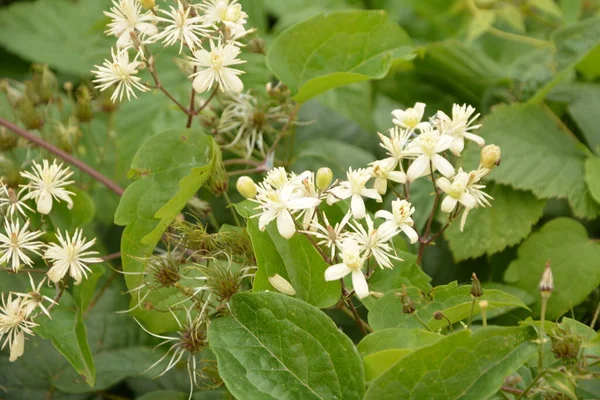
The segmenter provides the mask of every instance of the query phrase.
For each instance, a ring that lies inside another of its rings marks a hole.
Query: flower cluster
[[[86,265],[103,261],[96,257],[97,252],[88,250],[95,244],[95,239],[88,241],[82,236],[82,231],[77,228],[71,237],[68,232],[57,232],[58,243],[52,242],[46,243],[40,240],[44,235],[44,231],[32,229],[31,218],[36,212],[42,216],[50,213],[54,202],[64,201],[70,209],[73,205],[71,197],[75,195],[65,188],[74,182],[69,180],[73,173],[61,164],[44,160],[40,164],[33,162],[32,171],[21,172],[22,177],[29,182],[17,190],[0,182],[0,213],[4,216],[3,232],[0,232],[0,266],[14,273],[18,273],[25,267],[34,267],[34,257],[40,257],[46,261],[50,267],[46,274],[50,282],[56,285],[68,275],[73,278],[75,284],[79,284],[91,269]],[[6,298],[3,294],[0,310],[0,339],[6,336],[3,346],[9,345],[11,351],[10,362],[23,354],[25,335],[33,335],[31,328],[37,325],[33,321],[39,308],[46,315],[51,316],[42,302],[56,303],[54,300],[42,295],[40,291],[46,277],[36,285],[30,274],[31,291],[27,293],[10,292]],[[36,211],[27,203],[31,201],[36,203]]]
[[[449,223],[462,212],[461,231],[468,214],[473,208],[490,206],[491,196],[484,192],[483,178],[499,163],[500,149],[493,145],[482,148],[480,168],[469,172],[455,166],[465,146],[465,138],[483,146],[485,140],[472,132],[481,126],[474,124],[479,115],[474,115],[475,109],[466,105],[454,105],[451,117],[439,110],[429,121],[424,120],[425,104],[417,103],[413,108],[392,111],[394,126],[387,135],[379,134],[382,146],[386,151],[386,157],[373,162],[364,168],[348,169],[345,180],[333,180],[331,169],[321,168],[316,175],[309,170],[299,174],[289,173],[279,167],[270,171],[262,182],[257,185],[248,177],[239,178],[237,186],[239,192],[257,204],[258,229],[263,230],[275,219],[279,234],[288,240],[298,231],[310,237],[313,244],[330,265],[325,272],[325,280],[332,281],[351,275],[355,293],[360,299],[369,295],[367,280],[372,274],[374,265],[384,268],[394,268],[394,261],[400,261],[394,246],[394,239],[401,234],[412,244],[426,245],[433,241],[429,225],[420,236],[413,220],[415,208],[410,201],[410,182],[427,177],[433,182],[436,197],[442,197],[441,210],[449,215]],[[339,207],[347,212],[344,217],[331,225],[324,203],[330,206],[345,201],[348,205]],[[393,193],[388,209],[382,208],[371,214],[367,211],[366,200],[373,200],[381,205],[390,188]],[[291,294],[295,291],[282,276],[274,276],[269,280],[280,291]],[[432,209],[430,215],[431,221],[437,209]]]
[[[138,75],[141,69],[147,67],[159,87],[153,58],[148,46],[158,42],[164,47],[179,46],[179,53],[189,52],[186,61],[189,69],[193,71],[190,75],[194,90],[201,93],[216,87],[222,91],[240,93],[243,89],[243,83],[239,77],[243,72],[233,66],[246,62],[238,58],[242,45],[239,40],[254,30],[246,28],[247,15],[236,0],[205,0],[197,4],[186,1],[177,0],[176,4],[163,9],[153,1],[131,0],[113,0],[113,6],[104,14],[111,19],[107,26],[106,34],[116,37],[116,45],[111,51],[111,57],[93,71],[98,89],[102,91],[114,86],[114,91],[111,97],[113,102],[121,101],[125,95],[128,100],[132,97],[137,97],[135,91],[145,92],[151,88]]]

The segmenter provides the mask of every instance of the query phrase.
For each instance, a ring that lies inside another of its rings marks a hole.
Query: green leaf
[[[502,164],[491,173],[490,177],[497,182],[512,186],[517,189],[530,190],[539,198],[567,198],[576,216],[587,218],[594,218],[600,214],[600,206],[595,203],[590,195],[585,182],[584,165],[586,154],[581,148],[580,144],[572,134],[556,117],[550,110],[534,105],[515,104],[510,106],[499,106],[484,120],[480,133],[488,143],[494,143],[502,148]]]
[[[219,372],[229,390],[235,397],[247,399],[361,399],[364,392],[363,366],[359,355],[350,339],[344,335],[324,313],[302,301],[277,293],[264,292],[260,293],[237,293],[230,302],[231,315],[214,320],[209,327],[208,338],[212,349],[217,356]]]
[[[520,10],[516,5],[508,3],[509,4],[503,4],[503,7],[496,11],[498,18],[505,22],[518,32],[525,32],[526,30],[523,16]]]
[[[415,349],[430,345],[440,340],[444,337],[436,333],[418,329],[407,329],[391,328],[374,332],[366,336],[358,345],[359,352],[363,358],[365,369],[365,377],[368,382],[378,377],[395,364],[402,358],[411,353]]]
[[[97,266],[92,266],[92,273],[84,280],[77,286],[73,287],[73,296],[78,305],[79,309],[84,313],[93,297],[96,286],[99,279],[104,275],[106,271],[106,267],[103,265],[99,265]]]
[[[591,51],[597,46],[600,39],[600,17],[596,17],[586,19],[575,24],[569,25],[554,33],[552,38],[556,49],[556,70],[559,71],[574,66],[578,63]]]
[[[187,129],[177,129],[160,133],[152,137],[141,146],[132,162],[130,176],[138,179],[128,186],[119,204],[115,217],[115,224],[126,226],[121,241],[123,268],[125,272],[140,272],[144,266],[143,259],[149,257],[161,238],[164,231],[193,195],[210,177],[215,159],[220,151],[213,139],[199,130]],[[138,317],[147,328],[154,331],[167,331],[178,326],[171,314],[136,310]],[[129,289],[136,287],[139,281],[139,275],[126,275],[126,281]],[[161,291],[160,298],[169,298],[173,291]]]
[[[43,316],[36,320],[40,325],[34,329],[40,337],[51,340],[54,346],[74,368],[77,372],[90,387],[94,386],[96,377],[96,373],[94,363],[87,339],[86,330],[82,320],[80,310],[72,299],[71,295],[65,292],[62,296],[59,306],[55,307],[52,311],[52,320],[45,316]]]
[[[583,0],[559,0],[559,3],[562,13],[564,16],[565,23],[570,24],[574,23],[580,19],[583,9]]]
[[[398,25],[388,20],[386,14],[381,11],[337,11],[315,16],[288,29],[278,36],[271,46],[267,55],[267,63],[272,72],[292,90],[298,102],[303,102],[325,91],[339,86],[370,79],[380,79],[386,75],[391,65],[395,49],[411,45],[409,37]]]
[[[592,156],[586,160],[585,167],[585,174],[587,184],[591,195],[597,203],[600,203],[600,157]]]
[[[540,10],[552,15],[559,17],[562,17],[562,12],[561,10],[554,0],[529,0],[529,3]]]
[[[367,166],[370,162],[375,161],[375,156],[371,153],[363,149],[352,144],[336,140],[319,138],[320,139],[309,140],[302,143],[298,146],[296,155],[293,162],[293,167],[295,171],[316,170],[321,167],[330,167],[337,178],[344,178],[349,167],[359,168]]]
[[[496,18],[496,12],[488,10],[484,10],[479,12],[474,16],[469,25],[467,31],[467,41],[471,42],[478,38],[486,32],[494,22]]]
[[[546,261],[550,260],[554,279],[555,289],[549,301],[546,316],[548,320],[554,320],[562,314],[583,301],[600,283],[600,244],[590,241],[585,227],[575,220],[567,218],[557,218],[547,223],[539,230],[522,243],[518,250],[518,258],[510,264],[505,274],[505,280],[531,293],[537,292]],[[539,311],[539,303],[535,311]]]
[[[340,297],[341,290],[339,281],[326,282],[324,278],[324,272],[328,265],[306,237],[298,233],[288,240],[281,237],[274,222],[270,224],[264,233],[258,229],[258,218],[250,218],[254,214],[253,203],[246,202],[236,205],[240,215],[247,219],[247,227],[256,257],[258,271],[255,276],[253,286],[253,291],[276,290],[270,283],[268,278],[277,274],[289,281],[296,291],[296,296],[312,305],[321,308],[329,307],[335,305]]]
[[[102,352],[95,356],[95,363],[97,378],[93,390],[98,391],[106,390],[128,377],[138,375],[143,372],[158,359],[159,353],[154,352],[151,348],[139,346],[125,348]],[[71,369],[56,373],[52,380],[52,384],[61,391],[68,393],[87,393],[91,391],[89,387],[81,384],[81,377]]]
[[[73,187],[68,189],[76,195],[72,197],[73,203],[73,207],[68,209],[66,202],[54,203],[51,211],[48,216],[55,228],[62,230],[72,230],[81,227],[89,222],[94,218],[95,210],[95,206],[92,200],[86,192],[80,189]]]
[[[363,81],[332,89],[321,94],[314,99],[334,111],[347,118],[359,124],[361,128],[369,132],[374,130],[372,93],[370,81]]]
[[[72,74],[85,76],[89,75],[93,65],[101,63],[104,58],[109,55],[109,50],[114,40],[104,35],[104,19],[103,10],[107,9],[108,3],[94,0],[82,0],[75,2],[64,0],[41,0],[33,2],[20,2],[0,10],[0,25],[3,33],[0,37],[0,45],[23,58],[37,63],[46,63],[50,66]]]
[[[568,105],[568,109],[569,113],[581,131],[587,143],[592,150],[600,151],[600,129],[594,117],[595,110],[600,109],[600,87],[596,84],[579,84],[569,86],[569,94],[573,97]]]
[[[530,327],[508,328],[490,327],[480,329],[473,333],[467,330],[448,336],[434,344],[414,351],[372,383],[366,393],[365,400],[380,400],[406,398],[473,399],[489,398],[500,389],[507,375],[515,371],[536,351],[537,347],[532,341],[536,336],[535,330]],[[434,390],[438,397],[431,397]]]
[[[426,294],[416,288],[409,287],[407,292],[415,304],[417,316],[431,329],[435,331],[448,325],[447,319],[437,320],[433,317],[434,312],[442,311],[452,324],[468,318],[472,307],[471,285],[458,286],[456,281],[447,285],[438,286]],[[373,329],[378,330],[389,328],[421,328],[422,326],[416,317],[402,312],[402,301],[394,291],[385,295],[375,302],[369,313],[369,323]],[[526,305],[516,296],[494,289],[484,289],[483,296],[477,300],[487,300],[489,304],[488,311],[499,310],[518,307],[528,309]],[[476,304],[473,315],[478,315],[481,311]]]
[[[494,199],[490,208],[476,208],[469,213],[463,232],[460,232],[460,225],[457,220],[446,230],[445,235],[456,262],[471,258],[476,258],[485,254],[490,255],[500,252],[506,248],[517,244],[530,234],[533,226],[542,216],[545,204],[545,200],[538,200],[531,192],[515,190],[510,187],[496,184],[488,192]]]

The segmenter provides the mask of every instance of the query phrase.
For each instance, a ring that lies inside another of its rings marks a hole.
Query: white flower
[[[380,227],[381,230],[385,225],[389,225],[395,229],[400,229],[406,234],[409,239],[411,244],[413,244],[418,241],[419,236],[413,227],[415,225],[411,215],[415,212],[415,208],[408,201],[401,199],[392,200],[392,212],[385,210],[380,210],[375,213],[375,218],[382,218],[386,220]]]
[[[398,128],[397,126],[393,128],[389,129],[389,137],[379,133],[378,134],[381,140],[380,146],[387,150],[387,154],[391,157],[388,158],[399,162],[404,159],[413,157],[414,153],[408,147],[412,133],[411,131]]]
[[[290,182],[289,176],[286,170],[282,167],[277,167],[270,170],[263,181],[271,186],[275,189],[280,189]]]
[[[111,97],[111,101],[116,102],[116,100],[122,101],[124,94],[129,101],[131,97],[137,98],[134,89],[144,92],[150,89],[141,82],[141,78],[137,76],[139,67],[142,67],[145,63],[137,61],[137,55],[131,63],[129,60],[129,54],[127,49],[116,51],[111,48],[111,54],[112,60],[106,59],[102,66],[94,66],[98,69],[91,71],[97,78],[93,80],[100,91],[103,91],[115,84],[117,85]]]
[[[423,103],[417,102],[413,107],[405,110],[399,109],[392,111],[393,123],[403,128],[407,129],[411,131],[415,129],[421,129],[430,125],[428,122],[421,122],[422,118],[423,118],[426,105]]]
[[[290,183],[285,185],[280,189],[275,190],[269,185],[264,182],[258,185],[258,192],[256,197],[253,201],[259,203],[259,207],[262,211],[254,216],[259,218],[259,229],[263,232],[271,221],[276,220],[278,230],[281,236],[287,239],[291,238],[295,234],[296,228],[293,213],[302,210],[313,209],[319,205],[322,200],[309,197],[304,197],[302,193],[295,184]]]
[[[29,223],[28,219],[21,228],[18,220],[15,222],[6,217],[4,224],[6,235],[0,233],[0,252],[2,252],[0,259],[0,264],[8,264],[10,260],[10,268],[17,273],[23,263],[24,265],[31,266],[33,262],[26,252],[30,252],[39,255],[43,243],[36,240],[44,233],[40,231],[28,231]]]
[[[471,106],[454,104],[452,111],[452,118],[440,110],[437,115],[439,122],[440,128],[443,134],[451,136],[454,139],[449,147],[453,154],[459,156],[464,148],[464,139],[468,139],[475,142],[480,146],[485,146],[485,140],[481,137],[470,132],[477,129],[482,125],[472,125],[480,114],[472,116],[476,109]]]
[[[43,304],[44,299],[45,300],[55,305],[59,304],[51,298],[47,296],[41,294],[41,289],[46,279],[47,278],[42,279],[38,285],[36,286],[30,273],[29,275],[28,273],[31,287],[31,291],[27,293],[15,293],[16,296],[22,299],[22,306],[25,311],[26,316],[31,316],[32,313],[38,308],[51,319],[49,311]]]
[[[8,344],[10,348],[10,356],[9,361],[13,362],[24,353],[25,334],[34,335],[32,330],[37,324],[27,319],[27,315],[26,310],[23,306],[22,299],[18,297],[12,299],[12,293],[9,293],[6,299],[2,293],[2,305],[0,308],[0,339],[7,335],[2,346],[2,350]]]
[[[215,44],[211,40],[211,52],[201,49],[195,52],[190,60],[192,65],[198,67],[198,71],[189,77],[194,77],[193,86],[195,91],[201,93],[210,90],[216,82],[222,92],[233,92],[240,93],[243,89],[243,84],[241,80],[238,76],[244,71],[228,67],[246,62],[237,58],[240,52],[240,48],[231,43],[224,45],[220,43]]]
[[[490,195],[481,190],[487,186],[479,183],[481,179],[487,175],[491,171],[486,168],[480,168],[470,172],[468,181],[467,186],[467,192],[473,196],[477,200],[477,205],[481,207],[487,207],[491,205],[489,201],[494,199]]]
[[[53,200],[59,201],[62,200],[66,202],[69,209],[73,207],[73,203],[70,196],[75,194],[65,189],[65,187],[75,182],[67,179],[71,177],[72,173],[68,167],[63,168],[62,163],[57,165],[56,160],[50,165],[48,160],[44,159],[41,165],[33,161],[33,172],[21,172],[20,174],[25,178],[29,179],[30,183],[26,186],[29,191],[23,198],[23,200],[34,199],[36,203],[38,212],[42,214],[49,214],[53,205]]]
[[[130,32],[140,33],[142,41],[145,37],[155,35],[158,31],[157,27],[153,24],[154,18],[153,14],[149,11],[142,14],[142,8],[138,0],[113,0],[113,7],[103,13],[113,20],[107,25],[108,29],[105,33],[109,35],[113,35],[117,37],[117,45],[120,49],[131,47],[133,43],[131,39]]]
[[[296,292],[292,285],[284,278],[278,274],[267,277],[269,281],[274,288],[280,292],[286,294],[290,296],[295,296]]]
[[[361,224],[355,223],[349,223],[354,232],[350,234],[350,240],[357,243],[363,258],[367,259],[372,255],[375,259],[378,265],[382,268],[394,268],[390,259],[401,260],[400,258],[391,254],[393,250],[389,243],[398,232],[394,226],[390,225],[383,225],[376,229],[370,216],[366,215],[367,230]]]
[[[165,45],[170,46],[179,41],[180,45],[179,53],[181,53],[185,45],[193,52],[202,45],[202,41],[201,37],[205,37],[210,33],[209,26],[205,24],[202,17],[197,15],[190,16],[193,7],[184,7],[181,1],[178,1],[178,8],[170,7],[170,11],[161,10],[159,11],[167,17],[159,17],[158,20],[167,24],[163,31],[155,36],[154,40],[162,40]]]
[[[316,243],[320,246],[325,246],[329,248],[331,252],[331,259],[335,258],[336,249],[340,249],[344,241],[348,237],[348,233],[344,230],[352,214],[351,213],[347,213],[340,222],[336,223],[335,226],[331,226],[324,212],[323,217],[325,225],[321,225],[317,221],[313,221],[311,225],[312,229],[306,233],[313,235],[320,241]]]
[[[342,262],[328,267],[325,272],[325,281],[332,281],[340,279],[351,273],[352,275],[352,281],[355,292],[360,299],[368,297],[369,291],[367,281],[362,271],[365,259],[360,254],[361,250],[358,244],[351,240],[346,240],[342,249]]]
[[[384,195],[387,191],[388,184],[388,180],[398,183],[406,183],[406,174],[402,171],[396,171],[395,168],[397,164],[397,161],[391,158],[380,160],[370,163],[371,167],[368,168],[369,173],[375,178],[374,187],[380,195]]]
[[[0,208],[6,207],[6,215],[11,218],[17,213],[25,217],[26,217],[25,209],[33,213],[34,212],[24,201],[22,194],[29,189],[25,187],[18,191],[18,192],[4,184],[0,181]]]
[[[365,217],[366,212],[363,197],[374,199],[380,203],[382,200],[380,195],[376,189],[367,189],[365,186],[371,176],[366,169],[359,169],[353,170],[351,167],[347,173],[347,181],[343,181],[337,186],[329,190],[329,194],[327,200],[329,205],[341,200],[351,198],[351,204],[350,206],[354,219],[361,219]]]
[[[476,198],[467,191],[467,187],[469,180],[469,175],[460,168],[458,172],[451,182],[443,176],[436,181],[437,186],[445,192],[449,196],[446,196],[441,205],[442,212],[451,213],[455,209],[457,204],[460,203],[468,209],[476,208],[477,202]]]
[[[443,152],[448,149],[452,142],[452,137],[445,135],[440,135],[438,131],[433,129],[425,129],[411,144],[411,148],[415,153],[419,155],[411,164],[407,171],[407,175],[408,181],[413,181],[420,177],[430,173],[430,163],[433,167],[433,170],[439,170],[442,175],[449,177],[453,176],[455,172],[454,167],[445,158],[438,154]]]
[[[95,251],[86,251],[95,244],[95,238],[86,243],[86,238],[82,237],[82,231],[77,228],[71,238],[66,231],[64,238],[58,230],[57,237],[59,243],[50,243],[43,257],[53,265],[47,273],[50,280],[55,283],[59,281],[68,273],[74,280],[76,285],[80,283],[83,277],[87,277],[87,273],[92,271],[86,264],[99,263],[103,260],[93,256],[99,254]]]
[[[313,221],[317,220],[318,216],[316,210],[321,201],[322,193],[315,187],[315,174],[311,171],[306,171],[301,174],[292,178],[304,198],[312,198],[318,200],[315,207],[304,209],[301,213],[303,217],[302,225],[303,229],[311,229]]]

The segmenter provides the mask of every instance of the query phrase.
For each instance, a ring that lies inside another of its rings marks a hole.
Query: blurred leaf
[[[515,190],[510,187],[497,184],[486,190],[493,198],[491,208],[476,208],[469,213],[463,232],[460,232],[460,226],[459,221],[455,221],[445,232],[446,238],[449,242],[449,247],[453,254],[455,261],[460,261],[470,258],[476,258],[485,254],[490,255],[500,252],[506,248],[517,244],[530,234],[533,226],[542,216],[546,201],[538,200],[531,192]]]
[[[369,81],[365,81],[343,86],[327,91],[316,97],[316,100],[327,107],[337,112],[341,115],[358,123],[361,127],[367,131],[371,131],[375,129],[373,119],[373,105],[371,99],[371,86]]]
[[[69,190],[76,194],[72,197],[73,203],[73,207],[68,209],[66,202],[62,201],[59,203],[54,201],[52,211],[48,216],[55,228],[60,229],[62,231],[66,230],[70,231],[83,226],[93,220],[95,213],[95,206],[92,200],[87,193],[81,189],[74,187],[70,187]]]
[[[264,36],[267,32],[268,24],[267,17],[267,13],[265,7],[265,0],[240,0],[239,2],[242,6],[244,12],[248,14],[247,22],[247,26],[255,28],[258,30],[258,36]]]
[[[570,379],[568,374],[566,374],[561,371],[554,371],[552,370],[544,375],[544,381],[552,388],[556,390],[556,394],[564,398],[574,400],[578,400],[579,398],[576,393],[575,388],[574,382]]]
[[[416,313],[420,318],[433,332],[449,325],[446,319],[437,320],[432,317],[435,311],[442,311],[452,324],[469,317],[473,300],[470,293],[471,285],[458,286],[456,281],[447,285],[438,286],[426,294],[410,286],[408,294],[415,304]],[[401,300],[396,293],[391,292],[378,299],[372,307],[369,313],[369,324],[376,330],[388,328],[421,328],[422,326],[415,316],[403,313]],[[483,294],[478,300],[487,300],[489,304],[488,310],[513,308],[518,307],[527,309],[526,305],[518,298],[510,294],[494,289],[484,289]],[[478,315],[480,311],[479,307],[475,306],[473,315]]]
[[[284,2],[277,0],[265,0],[265,4],[267,9],[278,18],[276,23],[275,30],[279,32],[295,24],[303,21],[316,15],[324,12],[351,8],[342,0],[288,0]]]
[[[46,316],[42,316],[36,320],[40,324],[34,330],[40,337],[51,340],[54,346],[65,358],[72,366],[87,384],[91,387],[95,385],[96,373],[94,363],[87,339],[86,330],[82,320],[80,311],[69,293],[64,292],[60,301],[60,305],[55,307],[52,311],[52,320]]]
[[[433,387],[444,399],[473,399],[488,398],[498,391],[503,384],[506,376],[515,371],[536,351],[537,347],[532,341],[536,336],[535,330],[530,327],[509,328],[489,327],[480,329],[473,333],[467,330],[450,335],[432,345],[416,350],[404,358],[371,384],[365,396],[366,400],[380,400],[404,398],[427,398],[431,396]]]
[[[547,13],[558,17],[562,17],[562,12],[560,8],[554,0],[529,0],[529,3],[538,9]]]
[[[586,218],[594,218],[600,213],[600,206],[594,202],[590,195],[585,182],[584,164],[586,156],[580,144],[568,129],[548,109],[533,105],[516,104],[509,106],[500,106],[484,119],[480,134],[489,143],[493,143],[501,147],[503,153],[502,164],[491,173],[490,178],[501,184],[510,185],[517,189],[531,190],[538,198],[548,198],[555,197],[568,199],[575,215]]]
[[[580,19],[583,9],[583,0],[559,0],[559,5],[561,9],[566,24],[570,24],[574,23]]]
[[[482,10],[475,15],[471,20],[469,25],[467,29],[467,40],[469,43],[473,41],[478,38],[486,32],[496,19],[496,12],[489,10]]]
[[[114,40],[103,35],[104,25],[104,17],[103,12],[108,6],[108,2],[93,0],[81,0],[76,2],[65,0],[39,0],[34,2],[19,2],[0,10],[0,24],[3,33],[0,37],[0,44],[12,52],[25,59],[40,63],[46,63],[51,67],[74,75],[88,76],[95,63],[99,64],[109,54],[109,50]]]
[[[334,176],[341,179],[345,178],[347,172],[349,167],[360,168],[366,167],[370,162],[375,161],[374,155],[355,145],[340,141],[321,138],[302,142],[298,147],[296,156],[293,163],[293,169],[297,171],[316,170],[321,167],[328,167],[332,169]]]
[[[557,71],[573,66],[579,62],[591,51],[597,46],[600,40],[600,17],[593,17],[565,27],[555,33],[552,38],[556,49],[556,53]]]
[[[176,129],[160,133],[152,137],[140,147],[131,165],[130,176],[138,179],[127,187],[115,215],[115,224],[126,226],[122,236],[121,245],[123,268],[125,272],[140,272],[144,266],[143,259],[149,257],[160,240],[165,230],[188,201],[206,181],[212,172],[214,160],[219,149],[212,138],[198,130],[188,129]],[[167,331],[178,326],[171,314],[144,311],[136,311],[141,321],[149,329],[155,331]],[[132,289],[139,285],[139,275],[126,275],[127,286]],[[168,296],[171,292],[162,292],[161,296]]]
[[[254,279],[253,291],[275,290],[268,280],[269,277],[278,274],[290,282],[296,291],[296,296],[310,304],[322,308],[334,306],[339,300],[341,291],[339,281],[325,282],[324,273],[328,266],[306,237],[297,233],[289,240],[282,238],[278,232],[275,222],[269,224],[265,232],[261,232],[258,228],[258,218],[250,217],[255,214],[254,203],[247,202],[236,205],[240,213],[247,221],[248,230],[256,257],[258,270]]]
[[[498,18],[506,23],[518,32],[522,33],[526,31],[524,20],[524,18],[520,10],[516,5],[509,3],[503,4],[502,8],[496,11]]]
[[[505,274],[505,280],[531,293],[537,292],[546,261],[550,260],[554,279],[555,289],[549,302],[546,316],[548,320],[554,320],[572,307],[582,302],[600,283],[600,244],[590,241],[586,230],[578,221],[567,218],[558,218],[552,220],[522,243],[518,250],[518,259],[512,262]],[[539,303],[535,312],[539,311]]]
[[[586,172],[586,181],[588,185],[591,195],[597,203],[600,203],[600,157],[592,156],[586,160],[585,168]]]
[[[392,51],[398,48],[411,45],[410,39],[398,25],[387,20],[386,13],[379,11],[338,11],[313,17],[290,28],[277,37],[270,47],[267,57],[267,64],[276,76],[291,88],[297,102],[303,102],[329,89],[359,81],[384,78],[391,65],[392,59]]]
[[[577,65],[577,70],[583,74],[587,79],[592,80],[596,78],[600,75],[600,44],[594,47]]]
[[[217,357],[219,372],[229,390],[234,396],[250,399],[271,399],[292,398],[315,399],[331,398],[360,399],[364,392],[363,366],[359,355],[350,339],[342,333],[324,313],[302,301],[277,293],[264,292],[260,293],[237,293],[229,303],[231,315],[213,320],[209,327],[208,338]]]
[[[443,338],[443,336],[435,333],[419,329],[409,329],[391,328],[374,332],[366,336],[358,345],[359,352],[363,358],[365,369],[365,377],[368,382],[378,377],[404,357],[416,349],[433,344]]]
[[[147,347],[138,346],[102,352],[94,357],[97,378],[93,388],[82,384],[82,379],[73,369],[58,371],[52,380],[52,384],[61,391],[68,393],[86,393],[106,390],[128,377],[138,375],[142,373],[157,360],[157,354]]]

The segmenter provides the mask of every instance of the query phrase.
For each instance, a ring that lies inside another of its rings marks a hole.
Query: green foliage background
[[[414,264],[413,247],[402,243],[407,262],[393,271],[376,272],[370,285],[385,296],[365,301],[369,322],[382,343],[403,343],[393,347],[378,347],[375,337],[360,343],[357,350],[324,315],[308,305],[327,307],[335,304],[337,286],[321,282],[320,292],[299,292],[295,301],[276,294],[240,295],[233,299],[232,316],[216,321],[209,332],[217,359],[225,365],[221,373],[232,395],[269,398],[255,386],[263,379],[259,370],[255,381],[236,379],[259,358],[273,367],[283,363],[282,382],[295,388],[298,398],[361,398],[364,390],[362,379],[378,381],[364,394],[366,399],[400,398],[393,396],[427,396],[422,385],[445,385],[448,398],[492,398],[499,388],[494,378],[517,371],[535,352],[531,326],[514,327],[519,320],[540,315],[537,286],[546,260],[551,259],[557,289],[549,303],[548,318],[553,321],[567,313],[583,324],[589,323],[600,298],[600,123],[600,2],[577,0],[484,1],[416,0],[240,0],[269,51],[267,55],[250,54],[243,79],[247,88],[262,88],[267,80],[277,77],[286,83],[302,106],[299,119],[315,122],[297,127],[290,164],[295,171],[330,166],[338,178],[350,166],[362,166],[382,155],[376,133],[391,127],[390,110],[425,102],[431,110],[449,111],[454,103],[470,103],[483,113],[481,136],[502,148],[502,165],[491,173],[493,208],[473,210],[462,234],[454,225],[426,251],[422,272]],[[147,93],[135,101],[122,104],[113,122],[101,113],[86,127],[84,141],[102,137],[111,125],[109,150],[105,154],[81,153],[76,155],[125,186],[131,183],[130,171],[156,165],[170,165],[164,176],[139,174],[116,211],[120,199],[82,175],[77,177],[84,183],[71,220],[56,211],[55,226],[78,226],[81,222],[107,253],[122,250],[132,256],[126,269],[136,270],[135,258],[147,255],[188,198],[202,186],[219,152],[211,150],[200,163],[193,147],[212,148],[212,139],[200,132],[184,144],[174,141],[182,124],[178,110],[158,94]],[[181,367],[154,381],[143,371],[157,359],[154,343],[128,315],[113,313],[130,307],[123,278],[103,266],[67,299],[74,312],[55,317],[54,326],[41,326],[38,335],[68,345],[58,353],[47,340],[29,339],[23,359],[11,365],[5,352],[0,355],[0,388],[14,399],[96,399],[101,398],[180,399],[187,390],[187,372]],[[13,2],[0,6],[0,77],[20,80],[29,76],[30,63],[46,63],[63,82],[90,81],[90,69],[105,58],[113,41],[103,35],[109,0],[37,0]],[[423,335],[412,343],[410,331],[422,326],[404,316],[394,294],[404,283],[411,290],[434,291],[429,303],[419,305],[418,315],[434,330],[446,326],[431,315],[441,308],[453,324],[469,316],[470,300],[467,282],[473,271],[482,279],[491,313],[499,311],[494,323],[501,326],[482,333],[461,332],[450,336]],[[266,250],[257,260],[304,289],[317,274],[299,268],[323,261],[308,249],[298,268],[288,262],[292,250],[308,246],[298,237],[287,244],[272,229],[259,240],[255,220],[248,222],[255,249]],[[322,367],[326,353],[331,357],[333,375],[298,378],[304,370],[257,345],[251,355],[230,350],[246,330],[258,338],[268,324],[302,344],[308,368]],[[413,185],[417,225],[423,226],[432,202],[430,186]],[[465,368],[460,376],[428,381],[428,374],[455,368],[435,361],[442,354]],[[187,96],[185,75],[171,69],[160,77],[177,94]],[[172,329],[174,320],[153,315],[138,315],[156,331]],[[334,313],[328,313],[352,339],[359,337],[351,322]],[[24,284],[15,277],[1,277],[2,291],[15,290]],[[576,388],[581,399],[600,394],[600,384]],[[195,399],[226,398],[224,388],[194,394]],[[186,157],[158,158],[167,142]],[[304,331],[307,316],[319,321],[319,331]],[[463,158],[466,167],[478,163],[477,148]],[[4,98],[0,97],[0,117],[13,118]],[[266,277],[259,272],[255,289],[271,289]],[[248,317],[248,309],[260,310],[264,325]],[[174,55],[166,50],[156,62],[168,64]],[[330,335],[340,341],[322,343],[322,337]],[[168,293],[154,301],[173,302]],[[246,217],[248,210],[241,205],[237,212]],[[100,287],[106,293],[94,304]],[[268,396],[285,395],[273,389]],[[349,36],[353,46],[343,48]],[[222,221],[230,218],[222,209]],[[286,310],[301,310],[286,316]]]

